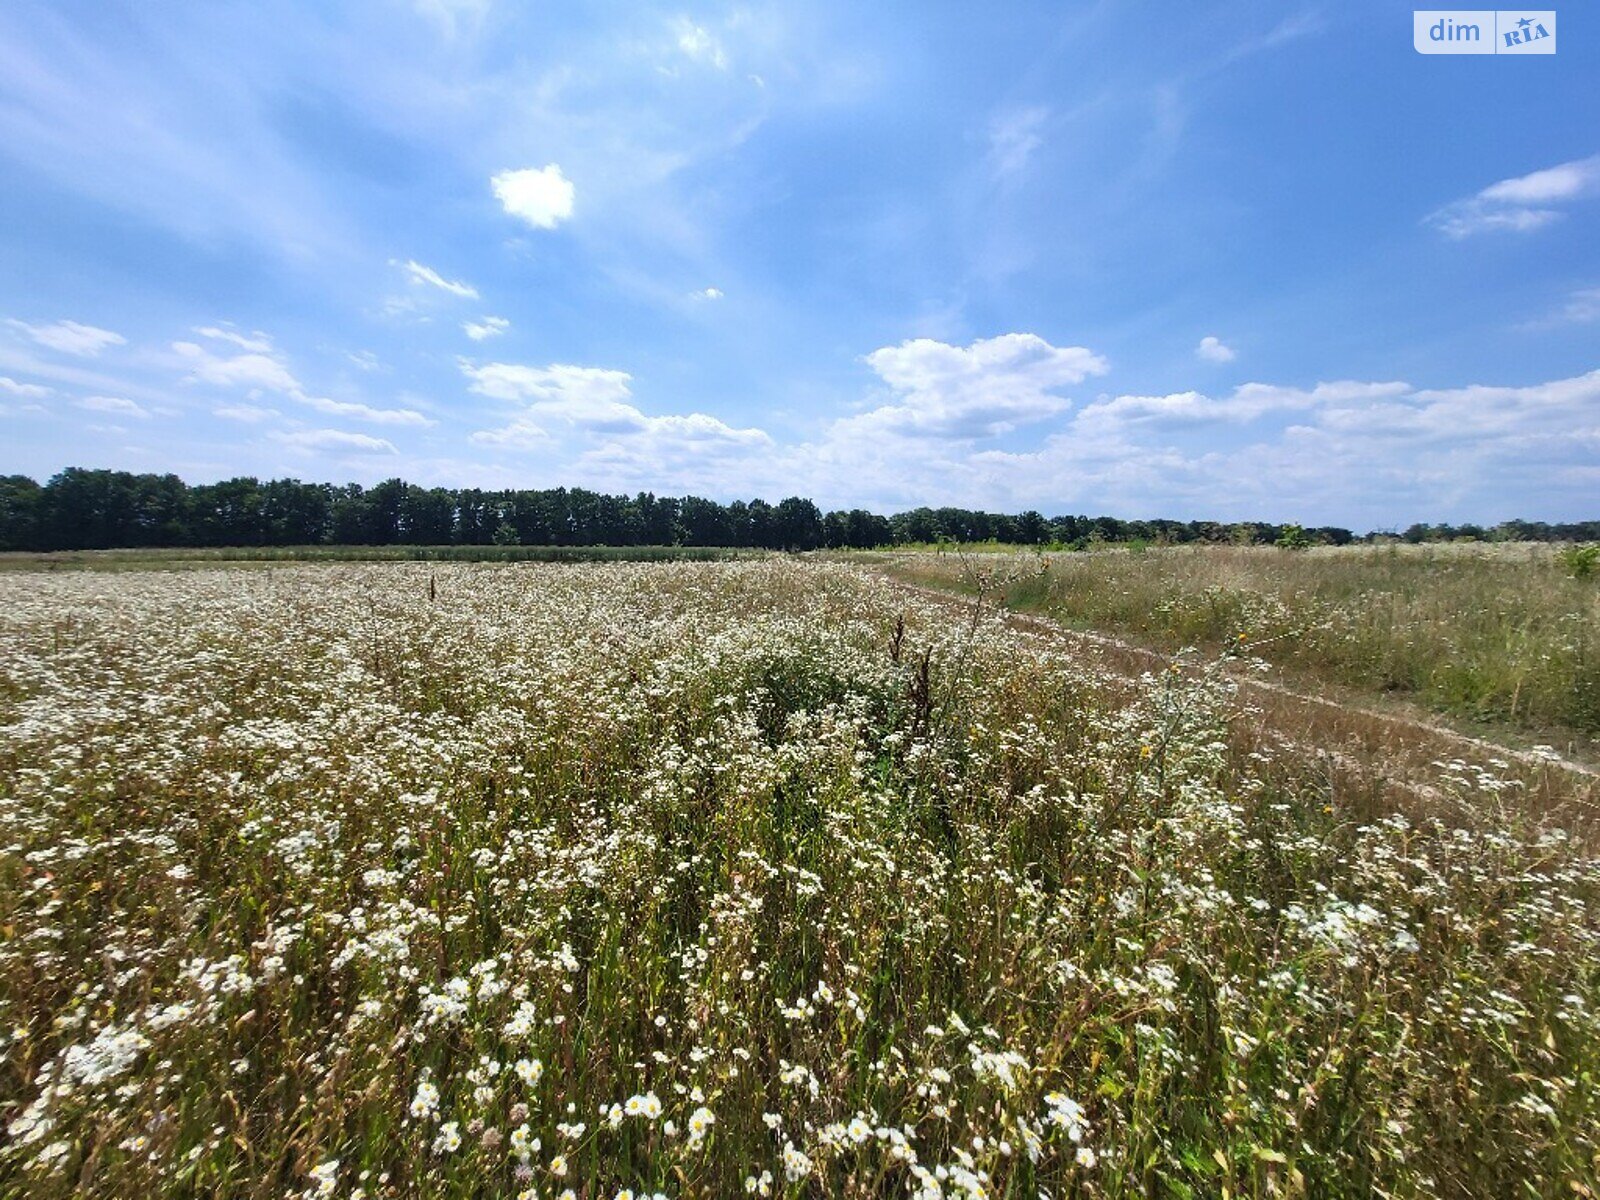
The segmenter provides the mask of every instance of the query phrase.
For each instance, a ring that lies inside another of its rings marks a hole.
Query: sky
[[[827,508],[936,505],[1396,528],[1415,522],[1600,517],[1600,21],[1579,7],[1560,11],[1556,55],[1420,56],[1412,46],[1412,9],[1384,3],[638,4],[551,5],[492,0],[128,4],[15,0],[0,7],[0,471],[44,478],[69,465],[177,473],[192,483],[239,475],[477,487],[582,487],[721,499],[808,495]]]

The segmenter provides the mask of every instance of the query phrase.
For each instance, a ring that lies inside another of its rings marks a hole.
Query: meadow
[[[1588,1196],[1600,1189],[1600,868],[1581,829],[1534,796],[1553,785],[1539,767],[1467,751],[1430,763],[1426,806],[1384,785],[1382,762],[1339,771],[1275,734],[1215,655],[1189,654],[1144,674],[1108,670],[1057,637],[903,588],[863,563],[770,559],[707,563],[322,563],[161,571],[7,571],[0,581],[0,1196],[677,1198],[681,1197]],[[1285,571],[1315,571],[1318,557],[1283,557]]]
[[[1100,549],[1089,553],[1046,553],[993,546],[988,553],[914,553],[891,559],[896,575],[924,584],[969,593],[981,590],[1012,609],[1045,615],[1073,627],[1115,633],[1167,652],[1194,646],[1214,654],[1244,642],[1252,656],[1269,662],[1297,685],[1346,687],[1369,697],[1389,695],[1476,725],[1554,742],[1568,752],[1592,754],[1600,748],[1600,576],[1575,577],[1558,547],[1532,543],[1323,547],[1293,553],[1270,547],[1198,546]]]

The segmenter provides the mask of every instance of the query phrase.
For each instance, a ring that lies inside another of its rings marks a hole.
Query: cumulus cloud
[[[723,298],[724,294],[722,290],[714,286],[709,286],[701,290],[697,291],[693,295],[696,299],[711,300],[719,300]]]
[[[572,215],[575,195],[574,185],[564,175],[559,165],[552,163],[540,169],[529,168],[503,171],[492,177],[491,184],[494,194],[508,214],[515,216],[540,229],[551,229]]]
[[[1217,337],[1208,335],[1202,338],[1195,350],[1197,357],[1210,362],[1219,363],[1226,363],[1234,360],[1236,356],[1235,351],[1224,343]]]
[[[481,341],[501,335],[510,328],[509,320],[496,316],[486,316],[478,322],[462,322],[462,329],[472,341]]]
[[[322,429],[273,434],[274,439],[290,447],[308,451],[325,450],[346,450],[371,454],[397,454],[398,450],[390,441],[365,434],[334,429]]]
[[[89,357],[97,356],[109,346],[126,344],[126,339],[118,333],[69,320],[65,320],[47,325],[35,325],[10,318],[6,323],[22,331],[35,342],[50,349],[78,356]]]
[[[501,427],[475,431],[470,435],[470,441],[479,445],[509,449],[530,449],[550,440],[550,435],[546,429],[528,417],[518,417]]]
[[[964,348],[930,339],[916,339],[874,351],[864,360],[895,395],[892,402],[842,422],[856,432],[878,431],[908,436],[967,438],[998,436],[1022,424],[1041,420],[1067,410],[1071,402],[1057,391],[1109,370],[1106,359],[1082,347],[1056,347],[1033,333],[1013,333],[976,341]]]
[[[151,414],[136,402],[122,397],[91,395],[79,399],[76,403],[77,407],[90,411],[132,417],[139,419],[148,419]]]
[[[1600,370],[1536,385],[1417,389],[1405,383],[1347,381],[1300,388],[1253,383],[1217,400],[1190,391],[1165,397],[1120,397],[1091,405],[1033,449],[974,453],[944,468],[945,488],[963,485],[994,507],[1091,505],[1106,510],[1240,519],[1293,513],[1304,519],[1380,528],[1419,519],[1498,520],[1526,511],[1574,511],[1573,499],[1592,493],[1600,450]],[[1216,425],[1272,417],[1244,441],[1217,438]]]
[[[1600,154],[1494,183],[1470,197],[1452,203],[1430,214],[1426,220],[1446,236],[1456,240],[1491,231],[1527,232],[1547,226],[1564,215],[1559,205],[1600,194]]]
[[[463,281],[448,280],[431,268],[412,260],[403,261],[391,260],[391,264],[403,270],[414,283],[430,286],[457,297],[467,299],[477,299],[479,294],[475,287]]]
[[[602,430],[622,429],[634,426],[643,418],[639,411],[626,401],[631,397],[629,373],[619,370],[556,364],[540,367],[509,363],[490,363],[479,367],[465,362],[461,365],[473,392],[496,399],[525,402],[539,414]]]
[[[674,447],[690,447],[709,454],[726,447],[752,448],[772,445],[770,436],[756,428],[735,428],[714,417],[700,413],[650,416],[631,402],[631,375],[620,370],[557,364],[540,367],[507,363],[473,364],[464,362],[460,365],[474,393],[522,405],[521,411],[504,427],[474,432],[471,440],[484,445],[526,448],[549,439],[552,425],[610,443],[612,453],[632,455],[669,452]]]

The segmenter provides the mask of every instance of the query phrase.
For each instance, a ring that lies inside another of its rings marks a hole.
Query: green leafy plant
[[[1309,549],[1312,543],[1304,528],[1298,524],[1290,524],[1285,526],[1274,544],[1282,549],[1296,551]]]
[[[1558,552],[1557,557],[1563,567],[1570,576],[1576,579],[1591,578],[1600,568],[1600,544],[1567,546]]]

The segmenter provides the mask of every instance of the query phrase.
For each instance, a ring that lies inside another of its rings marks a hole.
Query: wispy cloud
[[[992,120],[989,129],[989,158],[992,171],[1000,179],[1016,176],[1026,168],[1033,155],[1043,143],[1043,128],[1051,112],[1045,106],[1031,106],[1005,112]]]
[[[1575,325],[1582,325],[1600,321],[1600,287],[1580,288],[1570,293],[1560,308],[1542,318],[1524,323],[1520,328],[1527,330],[1546,330]]]
[[[5,376],[0,376],[0,392],[21,398],[30,399],[37,399],[44,398],[52,394],[52,389],[43,385],[22,383]]]
[[[50,349],[82,357],[95,357],[108,347],[125,344],[126,340],[121,334],[67,319],[49,325],[36,325],[9,318],[6,323],[22,331],[35,342]]]
[[[465,35],[475,34],[481,27],[491,8],[491,0],[414,0],[413,6],[419,14],[433,21],[448,40]]]
[[[398,453],[396,446],[388,440],[360,433],[333,429],[273,433],[273,439],[287,446],[304,450],[347,450],[361,453],[394,455]]]
[[[676,43],[680,52],[692,60],[721,69],[727,68],[727,56],[719,39],[713,34],[686,18],[679,18],[675,25]]]
[[[496,316],[487,316],[476,322],[463,322],[461,328],[472,341],[480,341],[499,336],[510,328],[509,320]]]
[[[258,330],[250,335],[243,335],[232,329],[214,326],[194,327],[192,332],[211,339],[227,341],[245,350],[256,353],[270,353],[274,347],[270,336]]]
[[[1429,214],[1426,221],[1448,237],[1457,240],[1493,231],[1529,232],[1553,224],[1565,214],[1561,205],[1600,194],[1600,154],[1490,184],[1471,197],[1453,202]]]
[[[247,352],[235,355],[215,353],[194,342],[174,342],[171,347],[181,368],[186,371],[185,381],[227,388],[241,388],[252,394],[263,391],[279,394],[316,411],[331,415],[346,416],[381,425],[417,427],[433,426],[436,422],[415,409],[378,408],[359,401],[340,400],[314,394],[304,387],[283,358],[276,353]]]
[[[262,406],[248,404],[220,405],[212,409],[213,415],[223,419],[249,424],[256,424],[281,416],[278,410]]]
[[[477,299],[479,294],[476,288],[465,282],[446,279],[433,269],[413,260],[403,261],[391,260],[391,264],[402,269],[414,283],[428,285],[460,298],[469,299]]]
[[[122,397],[93,395],[79,399],[76,403],[77,407],[89,411],[147,420],[152,414],[136,402]]]

